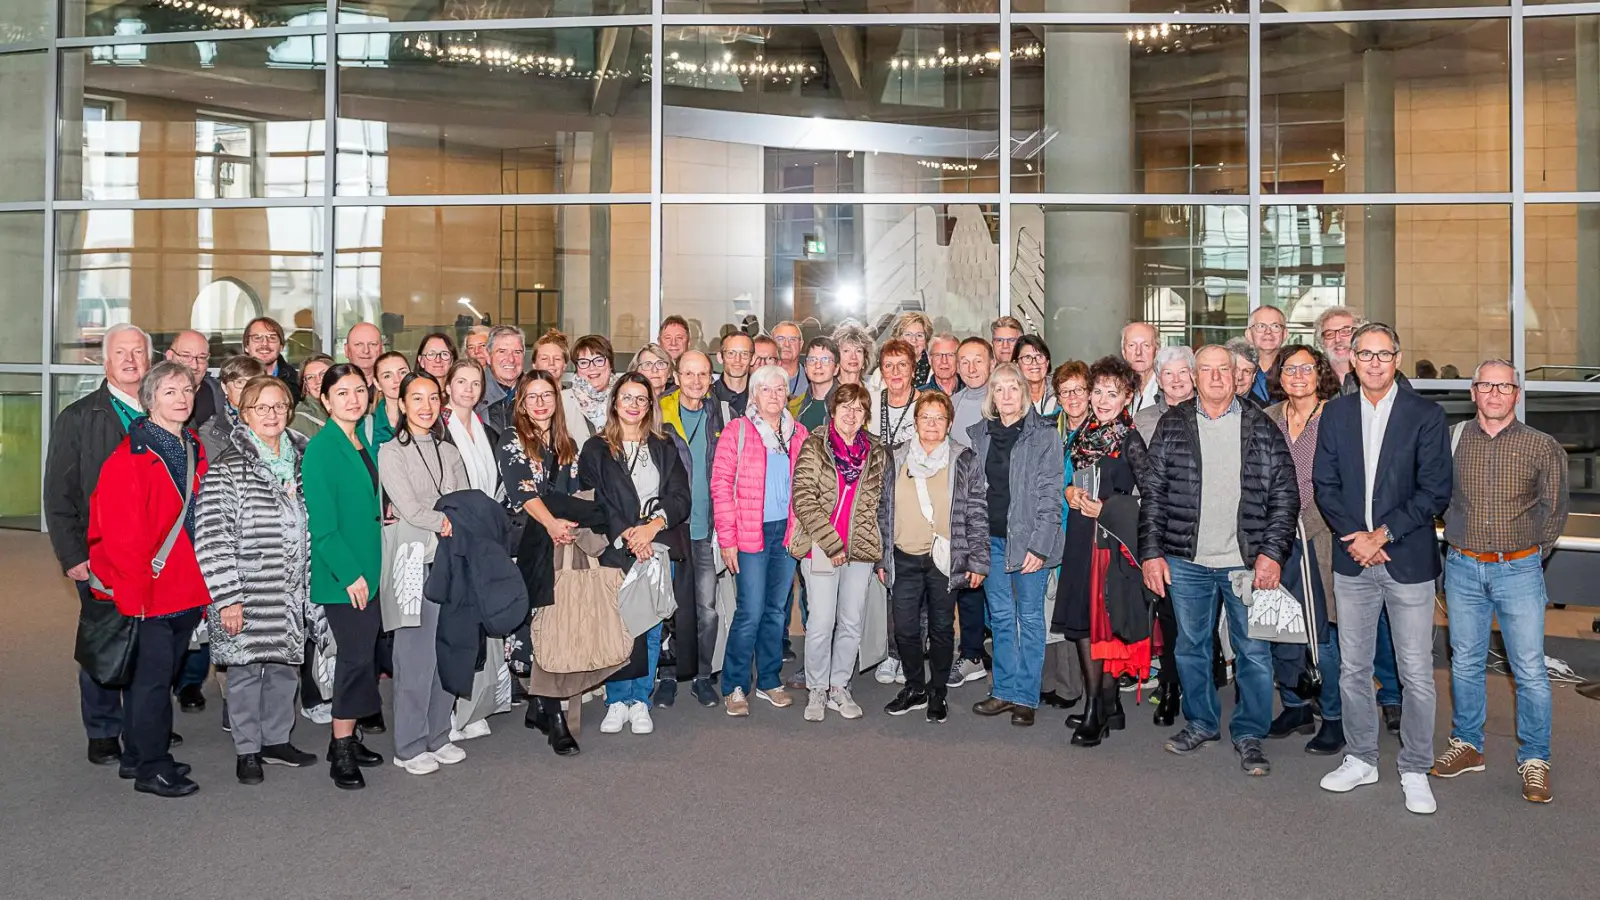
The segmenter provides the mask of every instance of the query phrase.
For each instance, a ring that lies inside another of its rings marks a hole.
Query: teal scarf
[[[263,462],[277,481],[284,486],[292,486],[295,480],[298,456],[295,446],[286,433],[279,438],[280,451],[276,455],[251,429],[245,429]]]

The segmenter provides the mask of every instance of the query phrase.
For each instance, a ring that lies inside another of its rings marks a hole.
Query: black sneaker
[[[137,765],[119,765],[118,773],[121,780],[133,780],[137,778]],[[174,770],[178,776],[188,776],[192,770],[189,764],[178,762],[174,762]]]
[[[1316,730],[1316,720],[1309,704],[1297,707],[1286,707],[1271,724],[1266,736],[1271,739],[1284,738],[1296,733],[1306,735],[1313,734]]]
[[[894,716],[901,716],[913,710],[927,708],[929,704],[928,694],[924,691],[913,691],[910,687],[901,689],[894,699],[885,706],[885,712]]]
[[[86,757],[88,761],[95,765],[108,765],[118,762],[121,756],[121,747],[119,739],[115,737],[109,738],[88,738]]]
[[[1346,745],[1341,719],[1328,719],[1324,718],[1316,735],[1305,746],[1305,752],[1314,755],[1331,756],[1340,753]]]
[[[1204,733],[1192,725],[1187,725],[1166,741],[1164,746],[1167,751],[1179,755],[1188,755],[1200,749],[1206,744],[1218,741],[1220,737],[1217,733]]]
[[[290,743],[286,742],[282,744],[264,746],[258,755],[262,762],[271,765],[280,765],[292,767],[306,767],[316,763],[317,758],[314,754],[300,750]]]
[[[196,713],[204,711],[206,704],[202,685],[187,685],[179,688],[177,696],[179,708],[183,713]]]
[[[1270,763],[1262,750],[1260,739],[1254,738],[1245,738],[1235,744],[1235,749],[1240,759],[1241,767],[1246,774],[1253,776],[1264,776],[1270,774],[1271,768]]]
[[[928,701],[926,709],[926,721],[933,723],[944,723],[948,717],[948,706],[946,698],[942,696],[931,696]]]
[[[1389,734],[1398,736],[1401,732],[1402,707],[1398,705],[1385,705],[1380,708],[1385,729]]]
[[[241,754],[237,756],[236,769],[236,777],[241,784],[250,785],[258,785],[264,781],[264,777],[261,754]]]
[[[692,682],[691,691],[697,701],[702,707],[713,708],[720,705],[720,696],[709,678],[697,678]]]
[[[652,695],[652,702],[654,706],[664,708],[673,706],[677,695],[677,683],[674,676],[660,679]]]
[[[136,780],[134,786],[135,792],[146,793],[167,798],[176,798],[190,795],[198,791],[199,786],[184,775],[160,775],[153,778]]]

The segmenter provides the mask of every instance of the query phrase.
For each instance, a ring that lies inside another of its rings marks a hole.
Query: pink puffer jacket
[[[726,427],[719,437],[710,477],[710,489],[715,530],[719,546],[747,553],[758,553],[764,550],[763,532],[764,495],[767,460],[767,451],[757,428],[748,417],[740,417]],[[795,423],[795,430],[789,444],[791,472],[807,433],[805,426]]]

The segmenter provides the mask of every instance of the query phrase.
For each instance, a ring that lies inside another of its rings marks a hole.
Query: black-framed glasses
[[[1384,363],[1388,363],[1393,362],[1398,355],[1398,351],[1388,350],[1360,350],[1355,353],[1356,358],[1363,362],[1369,362],[1375,360]]]
[[[1024,365],[1041,365],[1046,363],[1046,357],[1038,354],[1029,353],[1018,356],[1018,361]]]
[[[605,357],[586,357],[576,359],[576,368],[580,370],[597,369],[607,367],[610,363]]]
[[[1513,383],[1501,382],[1474,382],[1472,386],[1477,393],[1482,394],[1487,394],[1495,392],[1505,395],[1509,395],[1513,393],[1518,389],[1518,385]]]
[[[434,361],[448,361],[452,358],[452,354],[446,350],[439,350],[437,351],[430,351],[419,354],[419,359]]]
[[[1067,387],[1059,390],[1058,394],[1061,396],[1076,398],[1087,396],[1088,390],[1082,387]]]
[[[1353,335],[1355,328],[1352,324],[1336,329],[1329,329],[1321,331],[1321,336],[1324,342],[1330,342],[1337,338],[1347,338]]]
[[[288,403],[278,402],[280,403],[264,404],[258,403],[251,407],[258,415],[263,415],[273,414],[282,415],[287,413],[289,409]]]

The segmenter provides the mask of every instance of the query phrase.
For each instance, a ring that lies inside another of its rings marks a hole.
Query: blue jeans
[[[1402,691],[1387,608],[1380,613],[1374,657],[1374,675],[1378,684],[1376,695],[1379,706],[1399,706],[1402,702]]]
[[[1178,629],[1175,653],[1182,693],[1182,711],[1189,725],[1207,734],[1220,734],[1220,709],[1212,673],[1213,637],[1217,627],[1217,598],[1220,592],[1228,615],[1230,640],[1235,654],[1235,677],[1239,698],[1229,722],[1229,736],[1234,743],[1249,738],[1262,739],[1268,730],[1273,708],[1273,667],[1271,650],[1267,642],[1248,638],[1248,611],[1230,586],[1229,575],[1242,568],[1210,568],[1168,555],[1166,559],[1172,577],[1169,589]]]
[[[1295,691],[1300,675],[1309,665],[1309,653],[1303,645],[1274,643],[1272,649],[1275,676],[1281,703],[1285,709],[1300,708],[1310,703]],[[1328,627],[1328,642],[1318,644],[1318,667],[1322,680],[1318,698],[1323,719],[1338,720],[1342,717],[1342,704],[1339,686],[1340,659],[1338,647],[1337,625],[1330,623]]]
[[[1038,708],[1045,644],[1044,605],[1048,574],[1044,569],[1032,574],[1006,573],[1006,541],[1002,538],[990,537],[990,573],[985,582],[987,610],[993,636],[991,696],[1027,708]]]
[[[606,683],[606,703],[644,703],[648,709],[651,705],[650,697],[656,677],[656,671],[660,657],[663,623],[658,623],[646,633],[647,657],[647,675],[632,679]]]
[[[738,552],[739,571],[736,576],[736,607],[725,648],[721,686],[725,697],[738,688],[750,694],[753,668],[756,688],[766,690],[780,686],[784,613],[788,606],[796,563],[784,544],[787,521],[776,520],[763,524],[763,550],[757,553]]]
[[[1515,683],[1518,765],[1533,759],[1550,761],[1551,691],[1544,655],[1544,627],[1546,596],[1541,558],[1538,554],[1504,563],[1482,563],[1451,549],[1445,561],[1445,582],[1452,656],[1451,664],[1453,712],[1451,736],[1482,750],[1486,703],[1485,672],[1492,620],[1497,618]]]

